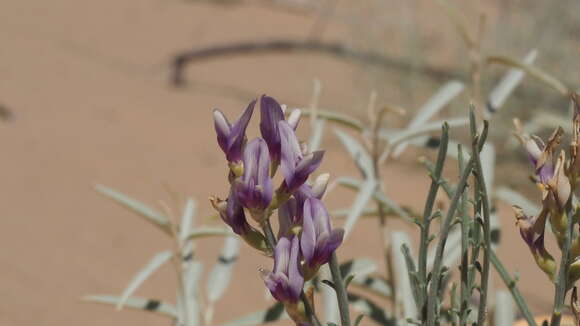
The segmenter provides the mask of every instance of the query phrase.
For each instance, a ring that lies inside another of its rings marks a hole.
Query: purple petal
[[[302,158],[301,149],[295,134],[293,130],[289,124],[285,121],[280,121],[278,125],[280,133],[281,143],[281,170],[287,185],[291,184],[293,180],[297,164]]]
[[[291,298],[294,302],[298,300],[303,289],[304,279],[299,269],[300,259],[300,250],[299,241],[298,237],[294,236],[292,240],[292,244],[290,256],[290,260],[288,270],[289,287]]]
[[[230,194],[227,200],[226,213],[226,217],[222,216],[222,218],[232,229],[235,233],[240,235],[246,232],[249,228],[243,208],[236,197],[235,192],[231,188]]]
[[[241,159],[244,142],[246,138],[246,130],[252,115],[255,106],[256,100],[253,100],[248,106],[244,112],[238,120],[234,124],[231,128],[230,136],[228,140],[228,149],[226,154],[228,161],[232,162],[234,161],[238,161]]]
[[[313,219],[315,231],[317,235],[326,232],[330,232],[331,229],[330,218],[326,209],[323,203],[319,199],[311,198],[306,201],[310,203],[311,211],[311,215]]]
[[[220,147],[225,153],[227,153],[228,147],[228,142],[229,136],[231,132],[231,126],[224,114],[218,109],[214,109],[213,112],[214,121],[214,125],[216,132],[217,136],[217,140]]]
[[[274,98],[263,95],[260,100],[261,117],[260,128],[262,136],[268,145],[271,157],[274,162],[278,162],[280,159],[280,137],[278,129],[278,122],[284,119],[284,114],[278,102]]]
[[[270,159],[267,147],[263,139],[257,138],[248,143],[245,149],[243,157],[244,171],[241,184],[239,184],[239,197],[245,207],[252,209],[265,209],[269,204],[273,195],[273,186],[272,181],[269,176]]]
[[[274,256],[274,273],[282,273],[286,274],[287,272],[290,258],[291,244],[290,240],[286,238],[281,238],[278,242],[275,249]]]
[[[301,160],[296,167],[292,176],[290,180],[286,180],[286,184],[290,192],[292,192],[297,188],[306,182],[310,174],[316,170],[321,163],[325,151],[317,151],[308,155]]]
[[[306,262],[311,262],[313,258],[316,249],[317,235],[315,229],[312,213],[311,204],[310,200],[306,200],[304,207],[303,222],[302,226],[301,245],[302,253],[304,257]]]

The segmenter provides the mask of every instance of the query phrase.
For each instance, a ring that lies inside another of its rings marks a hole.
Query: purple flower
[[[261,119],[260,124],[260,130],[263,138],[268,145],[272,161],[276,164],[281,161],[281,139],[278,124],[279,121],[285,121],[285,107],[282,107],[274,98],[264,95],[263,95],[260,100]],[[287,121],[291,127],[295,130],[301,117],[301,111],[297,109],[291,112]]]
[[[272,161],[276,163],[280,161],[281,151],[281,145],[280,135],[278,129],[278,122],[285,120],[284,113],[279,103],[274,98],[264,95],[263,95],[260,100],[261,119],[260,124],[260,130],[263,138],[266,142],[271,156]]]
[[[548,276],[552,281],[555,277],[556,265],[555,260],[545,248],[544,239],[546,219],[548,213],[546,209],[543,209],[539,216],[527,216],[520,207],[514,206],[515,214],[517,219],[516,224],[519,228],[522,237],[528,246],[537,264]]]
[[[319,199],[313,198],[308,198],[305,202],[304,206],[303,221],[303,227],[301,239],[301,248],[306,263],[309,268],[315,270],[320,266],[328,262],[332,254],[343,241],[344,229],[332,229],[328,213],[323,203]]]
[[[309,176],[320,165],[325,151],[318,151],[305,155],[303,153],[292,127],[285,121],[279,121],[278,124],[281,140],[281,170],[285,180],[285,184],[289,193],[293,192],[306,182]]]
[[[304,206],[305,202],[308,198],[315,198],[320,199],[324,193],[329,176],[328,174],[324,174],[317,178],[317,179],[312,187],[306,183],[302,185],[295,191],[290,199],[280,206],[278,212],[279,224],[280,226],[278,236],[279,238],[285,236],[290,236],[295,227],[301,227],[303,223]]]
[[[214,109],[213,113],[214,119],[214,124],[217,135],[218,144],[226,155],[227,162],[239,162],[242,158],[242,152],[246,137],[245,132],[252,115],[256,100],[251,102],[243,113],[235,123],[231,125],[223,113],[219,109]]]
[[[291,239],[285,238],[281,238],[276,246],[274,256],[274,272],[263,272],[265,285],[270,291],[276,300],[289,303],[296,303],[299,299],[304,283],[304,278],[301,273],[299,268],[300,262],[300,250],[298,238],[295,236]]]
[[[230,226],[235,233],[239,235],[243,235],[247,233],[251,230],[251,227],[247,221],[243,208],[236,197],[235,192],[236,191],[230,190],[230,193],[226,201],[221,200],[211,196],[210,200],[214,208],[218,211],[221,218],[226,224]]]
[[[273,196],[273,185],[269,175],[270,159],[268,149],[264,140],[260,138],[256,138],[248,143],[243,154],[243,174],[237,186],[237,196],[242,204],[252,212],[260,212],[267,208]]]

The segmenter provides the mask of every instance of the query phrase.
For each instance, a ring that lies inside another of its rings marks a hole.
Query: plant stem
[[[443,255],[446,241],[451,227],[451,223],[458,207],[459,200],[466,188],[468,179],[472,171],[475,164],[475,155],[472,155],[463,172],[454,194],[445,218],[441,227],[439,234],[439,240],[436,251],[435,260],[433,266],[432,274],[427,302],[427,326],[435,326],[436,322],[435,313],[438,290],[439,280],[441,276]],[[475,150],[478,151],[482,148],[487,136],[487,124],[484,124],[484,128],[476,146],[474,146]],[[472,111],[470,115],[471,124],[475,124],[475,118]]]
[[[480,299],[478,313],[478,321],[477,325],[484,325],[486,314],[486,309],[488,289],[490,265],[491,238],[490,233],[490,216],[489,201],[480,158],[479,151],[477,147],[477,137],[474,138],[472,154],[475,159],[475,172],[479,185],[479,193],[475,193],[476,202],[481,200],[483,209],[483,223],[484,245],[484,251],[483,268],[481,276],[480,293]],[[476,132],[474,129],[472,133]]]
[[[562,255],[557,280],[555,284],[555,291],[554,306],[550,326],[559,326],[562,318],[562,310],[568,288],[568,279],[567,281],[569,266],[571,240],[573,233],[574,219],[572,205],[572,196],[570,196],[566,205],[567,221],[567,229],[565,235],[566,236],[562,250]]]
[[[419,299],[418,310],[423,312],[423,308],[427,300],[427,283],[426,278],[427,273],[426,269],[427,263],[427,256],[429,241],[429,232],[430,224],[433,208],[438,190],[441,183],[441,176],[447,154],[448,138],[448,134],[449,126],[445,123],[442,128],[442,135],[436,163],[434,170],[431,174],[432,180],[423,213],[423,219],[421,223],[420,234],[420,243],[418,263],[418,272],[419,286],[423,289],[420,292],[421,297]],[[422,315],[422,320],[424,320]]]
[[[493,265],[507,287],[520,311],[527,322],[531,326],[538,326],[534,318],[521,293],[517,287],[516,282],[509,274],[497,256],[494,251],[490,251],[490,260]]]
[[[469,239],[470,219],[467,210],[467,203],[468,199],[465,191],[462,196],[460,210],[462,220],[460,225],[461,229],[461,260],[460,281],[459,326],[465,326],[467,322],[469,304],[469,300],[471,293],[471,286],[468,275],[469,265],[468,257]],[[465,164],[462,147],[458,144],[458,153],[459,171],[463,171],[465,168]]]
[[[341,326],[350,326],[350,315],[348,301],[348,297],[344,282],[343,277],[340,271],[338,259],[335,251],[331,257],[329,264],[332,277],[333,278],[334,288],[336,292],[341,321]]]

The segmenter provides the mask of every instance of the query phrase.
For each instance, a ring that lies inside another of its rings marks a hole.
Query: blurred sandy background
[[[171,245],[162,234],[135,216],[96,194],[91,186],[98,181],[154,205],[161,199],[170,202],[166,189],[198,199],[201,218],[212,213],[206,199],[211,194],[225,195],[225,165],[215,140],[210,110],[217,106],[233,117],[253,98],[264,92],[290,105],[308,105],[314,77],[323,83],[320,106],[362,117],[370,89],[379,91],[379,100],[415,109],[437,88],[438,81],[422,76],[420,67],[429,65],[461,72],[466,72],[465,49],[439,7],[426,1],[379,1],[356,5],[342,0],[330,17],[324,16],[324,3],[308,14],[262,1],[221,4],[181,0],[29,1],[5,0],[0,3],[0,102],[5,120],[0,122],[0,146],[2,153],[0,176],[0,325],[168,325],[166,319],[132,311],[115,312],[113,308],[79,302],[83,295],[93,293],[120,293],[130,278],[155,252]],[[561,1],[562,8],[553,8],[540,1],[492,1],[482,8],[474,3],[463,8],[474,21],[478,11],[488,15],[488,47],[521,58],[532,46],[541,50],[538,65],[578,86],[579,25],[576,14],[580,11],[577,1]],[[222,59],[188,67],[188,84],[179,90],[169,85],[169,61],[178,51],[226,42],[281,38],[305,39],[313,34],[325,40],[337,40],[356,49],[377,51],[402,60],[410,60],[412,68],[407,71],[362,66],[320,55],[269,55]],[[520,271],[520,286],[535,311],[548,312],[553,289],[537,268],[515,229],[508,205],[502,205],[503,243],[499,253],[511,271]],[[216,323],[268,306],[257,267],[269,267],[269,261],[245,248],[226,299],[217,307]],[[411,154],[384,169],[388,193],[400,202],[421,209],[428,179]],[[340,250],[341,259],[362,254],[378,258],[381,252],[373,220],[360,223],[353,236]],[[518,94],[535,96],[531,103],[516,99],[509,102],[506,116],[514,116],[523,104],[541,108],[554,104],[564,113],[566,102],[554,100],[554,93],[528,78]],[[321,169],[334,175],[357,175],[334,136],[328,132],[322,146],[329,150]],[[166,267],[137,292],[142,296],[171,299],[174,295],[173,273]],[[202,242],[202,256],[213,257],[222,245],[218,240]],[[330,207],[338,208],[351,200],[347,193],[335,192],[329,198]],[[496,138],[510,133],[499,128]],[[467,101],[458,99],[456,111]],[[312,28],[322,21],[322,32]],[[517,165],[506,163],[505,168],[514,169]],[[249,132],[256,134],[256,122]],[[506,70],[494,69],[492,75]]]

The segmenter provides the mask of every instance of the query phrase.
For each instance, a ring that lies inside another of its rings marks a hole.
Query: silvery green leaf
[[[162,229],[165,232],[169,234],[170,233],[169,226],[169,221],[167,217],[146,205],[118,191],[107,187],[100,184],[95,185],[95,190],[105,196],[113,200],[119,204],[129,209],[143,217],[148,221]]]
[[[553,88],[559,92],[563,95],[570,93],[568,87],[559,80],[553,76],[549,74],[535,66],[531,65],[520,60],[505,56],[497,55],[491,55],[486,58],[487,63],[493,63],[506,65],[512,67],[523,70],[531,76]]]
[[[522,80],[526,73],[521,69],[517,68],[513,68],[508,71],[497,85],[490,93],[487,100],[488,102],[488,113],[492,114],[500,110],[509,96]],[[532,65],[537,56],[538,50],[534,49],[529,52],[523,60],[524,63]]]
[[[180,232],[179,236],[181,241],[186,241],[189,237],[190,232],[192,228],[194,215],[195,214],[196,204],[193,199],[189,198],[186,202],[183,212],[180,225]]]
[[[495,172],[494,170],[496,158],[496,154],[494,146],[490,143],[485,143],[481,151],[480,156],[482,166],[483,174],[489,198],[493,197],[494,182]]]
[[[272,306],[266,310],[253,313],[222,324],[221,326],[251,326],[260,325],[276,321],[282,319],[289,318],[285,312],[284,307],[282,303],[277,302]]]
[[[338,323],[340,319],[339,318],[338,303],[335,291],[331,287],[327,286],[322,286],[319,288],[322,295],[323,306],[324,318],[327,323]],[[319,277],[322,279],[332,279],[327,263],[320,268],[319,273]]]
[[[377,186],[377,182],[374,178],[370,178],[365,181],[361,187],[360,190],[355,198],[355,200],[351,207],[349,214],[346,219],[344,226],[345,233],[344,237],[346,238],[352,230],[362,213],[365,208],[375,192]]]
[[[397,289],[397,301],[403,308],[403,316],[405,320],[409,318],[414,320],[418,318],[418,313],[416,304],[414,300],[414,293],[412,287],[410,276],[410,272],[414,272],[408,270],[406,260],[401,248],[405,244],[408,248],[411,244],[411,240],[407,233],[400,231],[391,233],[391,255],[393,258],[393,265],[395,281]],[[408,324],[403,319],[402,323],[403,325]]]
[[[466,126],[470,123],[468,118],[450,118],[452,119],[440,120],[423,124],[413,129],[406,129],[387,139],[392,145],[395,145],[416,137],[421,136],[427,133],[441,130],[441,127],[446,121],[450,128],[455,127],[461,127]]]
[[[324,133],[324,128],[326,123],[326,119],[317,119],[312,126],[312,129],[310,138],[308,144],[308,151],[313,152],[319,149],[321,144]]]
[[[494,313],[494,326],[509,326],[514,325],[516,315],[514,307],[514,303],[510,293],[504,290],[499,290],[496,294],[496,299]]]
[[[380,191],[375,191],[373,197],[381,202],[394,212],[397,215],[409,221],[412,220],[411,216],[405,211],[393,200]],[[335,180],[338,184],[352,189],[360,191],[363,182],[356,179],[348,177],[340,177]]]
[[[207,294],[209,302],[214,302],[220,299],[227,288],[230,282],[233,268],[238,257],[239,247],[239,240],[235,237],[226,237],[223,248],[216,264],[210,274],[207,284]]]
[[[357,166],[360,170],[366,180],[367,179],[374,178],[375,175],[372,161],[370,157],[364,147],[356,140],[346,133],[339,130],[335,130],[335,133],[338,137],[347,150]]]
[[[323,119],[331,121],[353,129],[359,132],[364,129],[363,123],[356,119],[352,117],[342,114],[327,110],[323,110],[316,108],[316,114],[319,119]],[[306,116],[310,116],[312,114],[312,110],[303,108],[301,108],[302,114]]]
[[[183,280],[184,288],[182,292],[183,297],[178,301],[183,309],[184,323],[188,326],[196,326],[200,324],[200,308],[198,302],[198,284],[203,271],[203,264],[196,261],[183,261],[184,267]]]
[[[463,91],[464,87],[463,83],[456,81],[449,81],[435,93],[422,107],[418,109],[414,117],[409,124],[407,128],[408,130],[414,129],[424,124],[449,103],[454,98]],[[403,152],[407,145],[407,142],[403,142],[394,149],[393,154],[394,157],[398,157]]]
[[[134,297],[130,297],[125,300],[124,307],[156,313],[173,318],[177,318],[177,310],[173,305],[154,299]],[[84,301],[117,306],[121,299],[119,296],[107,295],[90,295],[82,298]]]
[[[192,240],[205,237],[220,236],[231,236],[235,234],[228,228],[216,227],[205,227],[201,226],[203,227],[197,227],[190,231],[187,237],[187,239]]]
[[[511,189],[504,187],[500,187],[496,189],[495,196],[499,199],[505,202],[510,205],[516,205],[522,208],[527,214],[532,215],[536,215],[540,213],[541,208],[526,198],[521,194]]]
[[[148,277],[164,264],[170,260],[173,256],[172,252],[168,250],[159,253],[155,255],[147,265],[140,271],[134,277],[123,292],[117,304],[117,309],[121,310],[126,301],[139,287]]]

